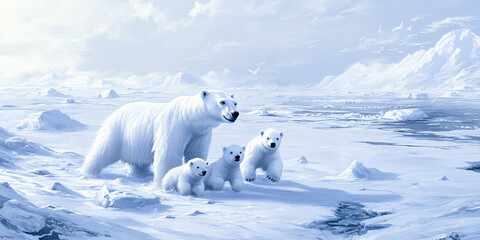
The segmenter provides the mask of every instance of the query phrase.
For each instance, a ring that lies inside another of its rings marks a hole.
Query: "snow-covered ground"
[[[246,183],[243,192],[235,193],[228,187],[218,192],[207,191],[200,197],[187,197],[157,189],[152,184],[153,176],[144,178],[126,177],[126,165],[119,163],[106,169],[99,178],[85,178],[78,171],[103,120],[116,109],[126,103],[137,101],[168,102],[177,96],[195,94],[202,89],[166,87],[159,90],[114,88],[117,98],[97,98],[98,94],[111,89],[77,88],[35,89],[24,87],[8,87],[0,90],[0,182],[8,182],[0,185],[0,237],[9,236],[18,239],[37,239],[42,236],[69,239],[321,239],[480,239],[480,189],[479,185],[480,103],[478,91],[469,90],[433,93],[426,97],[406,97],[420,94],[409,92],[367,92],[363,93],[279,90],[227,89],[239,102],[240,118],[235,124],[223,124],[214,130],[209,159],[214,160],[221,156],[223,146],[234,144],[245,145],[263,129],[272,127],[285,132],[280,150],[284,161],[284,175],[279,183],[270,183],[261,172],[256,182]],[[86,125],[80,128],[57,128],[59,124],[44,123],[50,128],[16,128],[25,118],[40,123],[30,115],[54,110],[55,115],[66,121],[73,121]]]

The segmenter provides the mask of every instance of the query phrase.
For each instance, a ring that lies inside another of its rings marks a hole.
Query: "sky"
[[[310,86],[319,82],[327,76],[340,74],[356,62],[367,63],[375,62],[386,63],[398,61],[407,55],[421,49],[432,47],[442,35],[454,29],[467,28],[478,34],[480,30],[480,1],[440,0],[374,1],[366,0],[358,1],[336,0],[269,1],[239,0],[175,1],[171,0],[157,1],[132,0],[128,1],[14,1],[0,0],[0,81],[2,85],[16,84],[73,86],[78,85],[159,86],[170,75],[180,72],[188,73],[203,78],[208,85],[221,87],[260,84],[278,86]]]

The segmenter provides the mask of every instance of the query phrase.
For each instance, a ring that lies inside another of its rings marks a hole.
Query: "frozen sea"
[[[234,144],[245,145],[263,129],[275,128],[284,132],[284,139],[280,148],[284,163],[284,175],[279,183],[270,183],[260,171],[256,182],[246,183],[243,192],[235,193],[227,186],[220,192],[207,191],[200,197],[186,197],[157,189],[151,184],[153,176],[138,178],[126,176],[126,165],[118,163],[108,168],[97,179],[81,176],[79,169],[103,120],[117,108],[129,102],[144,101],[167,103],[177,96],[197,94],[201,89],[175,88],[156,90],[134,89],[115,89],[118,98],[97,98],[105,89],[55,88],[62,95],[50,94],[43,88],[10,87],[0,90],[0,127],[6,131],[0,131],[0,182],[9,182],[0,187],[0,236],[12,236],[21,239],[165,239],[480,239],[480,94],[476,91],[441,92],[428,94],[403,92],[331,92],[292,90],[223,89],[234,94],[239,104],[240,118],[233,124],[223,124],[214,130],[209,160],[219,159],[223,146]],[[32,114],[55,109],[84,125],[80,128],[18,129],[18,125]],[[100,203],[97,198],[109,193],[118,202]]]

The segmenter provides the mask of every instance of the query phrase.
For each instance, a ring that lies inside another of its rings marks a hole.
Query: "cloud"
[[[422,33],[434,32],[440,29],[452,26],[461,27],[467,27],[471,26],[468,23],[479,20],[475,17],[471,16],[464,16],[460,17],[448,17],[442,20],[433,22],[432,24],[428,25],[428,26]]]

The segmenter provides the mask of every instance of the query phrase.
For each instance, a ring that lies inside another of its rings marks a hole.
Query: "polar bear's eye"
[[[235,106],[237,106],[237,103],[234,103]]]
[[[277,140],[279,140],[278,136],[276,139]]]
[[[242,154],[242,152],[240,152],[238,153]]]
[[[220,103],[221,105],[225,105],[225,101],[221,101]]]
[[[230,154],[233,154],[233,152],[230,152]]]
[[[271,138],[267,137],[267,141],[268,140]]]
[[[199,169],[199,167],[197,165],[197,169]]]

